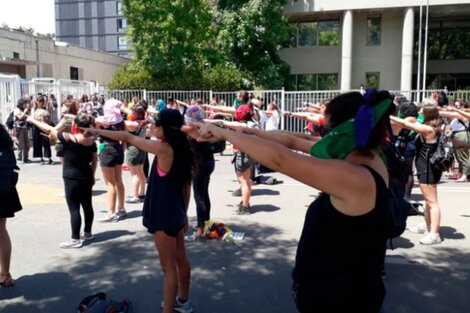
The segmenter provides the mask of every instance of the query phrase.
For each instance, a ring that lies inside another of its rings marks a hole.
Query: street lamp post
[[[429,14],[429,0],[427,0],[426,9],[426,13],[425,32],[425,36],[424,51],[423,60],[424,58],[423,65],[423,82],[422,86],[423,94],[426,88],[426,83],[427,63],[427,52],[428,38],[428,34]]]
[[[36,36],[35,40],[36,50],[36,77],[40,77],[40,71],[39,54],[39,40]]]

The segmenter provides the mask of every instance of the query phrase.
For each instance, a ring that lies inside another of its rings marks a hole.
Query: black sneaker
[[[238,189],[232,192],[232,196],[242,196],[242,192],[241,188],[238,188]]]
[[[250,207],[249,206],[245,206],[240,203],[238,206],[238,210],[234,213],[237,215],[250,215],[251,213]]]

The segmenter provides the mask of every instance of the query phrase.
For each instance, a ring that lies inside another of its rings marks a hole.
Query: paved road
[[[11,272],[17,280],[17,286],[12,290],[0,289],[0,312],[11,313],[48,312],[73,312],[82,297],[94,292],[104,291],[116,299],[129,298],[133,301],[135,313],[160,312],[159,305],[162,294],[162,276],[152,238],[141,225],[141,204],[127,204],[129,218],[118,223],[94,225],[95,241],[79,250],[62,250],[57,246],[70,235],[68,213],[62,194],[61,165],[22,164],[19,188],[24,208],[15,218],[7,221],[14,247]],[[218,156],[210,189],[212,200],[212,218],[225,223],[235,230],[245,232],[246,236],[238,247],[224,242],[188,243],[187,248],[193,268],[191,295],[197,313],[259,313],[296,312],[290,294],[290,274],[306,208],[316,195],[316,191],[280,174],[273,174],[284,183],[273,186],[261,185],[254,187],[252,202],[253,215],[240,217],[231,214],[239,200],[230,194],[237,186],[230,162],[231,156]],[[442,226],[443,244],[436,246],[420,246],[418,235],[406,233],[394,242],[397,249],[388,252],[386,285],[388,290],[385,306],[386,312],[406,313],[411,312],[469,312],[468,292],[470,288],[470,210],[469,201],[470,185],[445,182],[438,187],[443,214]],[[105,212],[105,186],[100,179],[94,189],[94,207],[97,216]],[[195,222],[195,205],[192,201],[189,212],[190,220]],[[126,187],[130,187],[130,174],[125,172]],[[410,217],[410,223],[418,223],[419,217]],[[415,188],[414,193],[419,200],[419,192]]]

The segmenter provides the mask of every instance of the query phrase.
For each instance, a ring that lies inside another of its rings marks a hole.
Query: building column
[[[406,8],[404,14],[403,26],[402,43],[401,73],[400,90],[405,91],[410,91],[412,87],[412,70],[413,62],[414,30],[414,12],[413,8]]]
[[[351,78],[352,64],[353,26],[353,20],[352,11],[349,10],[344,12],[343,17],[342,25],[342,29],[341,52],[342,50],[341,59],[341,91],[347,91],[351,89]]]

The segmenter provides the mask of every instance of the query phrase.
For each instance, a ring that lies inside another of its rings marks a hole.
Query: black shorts
[[[420,184],[427,184],[431,185],[438,184],[440,181],[442,175],[442,171],[438,170],[431,170],[433,169],[423,172],[419,172],[417,173],[417,177],[419,181]]]
[[[232,162],[236,171],[241,173],[252,167],[255,163],[256,162],[245,153],[240,151],[236,151]]]
[[[118,165],[122,165],[124,162],[124,155],[123,146],[119,143],[106,143],[104,147],[99,155],[100,165],[102,167],[114,167]]]
[[[178,233],[183,229],[185,225],[183,225],[176,228],[170,229],[166,229],[162,231],[167,235],[171,237],[176,238]]]

